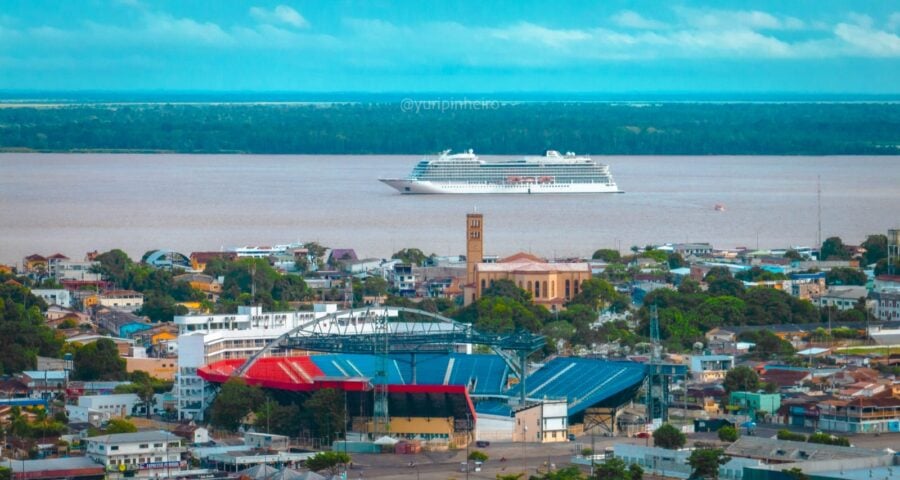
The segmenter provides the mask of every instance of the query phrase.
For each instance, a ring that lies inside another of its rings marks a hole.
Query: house
[[[178,282],[186,282],[194,289],[205,293],[207,299],[213,301],[217,300],[222,291],[222,284],[215,278],[209,275],[197,273],[188,273],[173,277],[173,281]]]
[[[873,313],[876,318],[881,321],[895,321],[900,320],[900,290],[873,290],[870,295],[874,305]]]
[[[101,464],[109,471],[122,471],[131,472],[141,477],[171,476],[165,472],[181,469],[182,465],[180,458],[183,450],[180,437],[164,431],[148,431],[143,432],[116,434],[91,437],[86,439],[86,456]]]
[[[354,249],[350,248],[336,248],[331,250],[330,254],[328,257],[327,262],[328,264],[336,267],[339,263],[350,261],[355,261],[359,260],[356,253]]]
[[[729,400],[729,409],[732,413],[740,415],[746,415],[755,421],[760,421],[759,414],[763,413],[767,415],[771,415],[776,413],[781,406],[781,394],[770,394],[755,392],[731,392]]]
[[[850,399],[835,399],[823,401],[819,405],[820,413],[820,429],[832,431],[850,433],[867,433],[900,432],[900,398],[885,395],[868,398],[861,396]]]
[[[32,289],[30,293],[41,298],[49,305],[55,305],[63,307],[70,307],[74,306],[73,297],[70,291],[66,289]]]
[[[140,317],[130,312],[111,308],[100,308],[95,312],[94,317],[98,326],[110,332],[111,334],[120,338],[130,338],[136,333],[140,331],[150,329],[152,326],[145,317]]]
[[[730,355],[694,355],[690,357],[690,371],[693,378],[698,381],[704,383],[716,380],[720,380],[724,378],[728,370],[734,368],[734,357]]]
[[[23,267],[26,273],[47,273],[48,269],[48,259],[45,257],[38,254],[33,254],[23,258]]]
[[[146,358],[126,357],[126,371],[130,373],[140,370],[148,373],[150,376],[164,380],[174,380],[177,372],[177,358]]]
[[[713,250],[712,246],[708,243],[680,243],[672,245],[672,251],[685,257],[695,257],[708,256],[712,254]]]
[[[108,414],[110,418],[123,418],[128,416],[145,414],[144,406],[138,396],[132,392],[127,394],[115,394],[83,395],[78,397],[77,406],[90,410]]]
[[[209,431],[205,428],[197,425],[193,422],[188,422],[186,423],[181,423],[174,428],[173,433],[186,440],[187,444],[202,444],[209,443],[210,441]]]
[[[100,306],[131,312],[138,310],[143,306],[144,301],[144,297],[142,293],[131,290],[111,290],[99,295],[98,301]]]
[[[68,377],[68,372],[64,370],[37,370],[33,371],[29,370],[16,375],[17,379],[28,387],[28,396],[31,398],[49,399],[65,392],[65,387]]]
[[[413,266],[406,264],[395,264],[391,273],[391,279],[394,290],[396,290],[400,296],[411,297],[416,296],[416,284],[417,286],[416,276],[413,271]]]
[[[213,259],[219,259],[227,261],[232,261],[236,260],[238,256],[236,252],[230,251],[222,251],[218,252],[192,252],[189,258],[191,266],[194,271],[202,272],[206,269],[206,265]]]
[[[99,262],[93,261],[75,261],[67,259],[61,260],[51,261],[49,265],[51,275],[58,281],[68,280],[81,281],[97,281],[102,280],[102,275],[98,272]]]
[[[804,382],[812,380],[812,376],[809,371],[805,370],[768,369],[765,369],[760,377],[763,382],[775,384],[781,390],[790,389],[801,386]]]
[[[820,308],[830,307],[842,311],[853,309],[858,304],[860,299],[865,299],[869,293],[865,286],[831,286],[819,295],[812,297],[812,303]]]
[[[515,420],[513,435],[513,441],[519,441],[544,443],[568,441],[568,408],[566,400],[545,400],[528,404],[512,409]]]
[[[111,341],[115,344],[120,356],[127,356],[131,355],[134,344],[134,340],[90,333],[83,333],[66,338],[67,343],[86,345],[101,339],[107,339]]]

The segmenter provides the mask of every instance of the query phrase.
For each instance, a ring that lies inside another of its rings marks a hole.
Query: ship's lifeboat
[[[523,177],[522,180],[525,183],[535,183],[536,179],[533,177]]]
[[[522,181],[521,177],[517,176],[510,176],[506,179],[508,183],[519,183]]]
[[[543,176],[538,179],[538,182],[543,184],[548,183],[553,183],[554,179],[552,176]]]
[[[725,205],[723,204],[715,204],[714,209],[715,211],[724,212],[726,209]]]

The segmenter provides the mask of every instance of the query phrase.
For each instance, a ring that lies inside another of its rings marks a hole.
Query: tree
[[[351,457],[347,454],[343,452],[325,451],[317,454],[309,458],[305,461],[305,465],[309,470],[317,472],[327,470],[331,476],[338,475],[345,465],[351,462]]]
[[[532,479],[537,478],[541,480],[585,480],[585,475],[583,475],[578,467],[572,464],[571,466],[560,468],[554,471],[549,471],[538,477],[531,476]]]
[[[727,372],[723,383],[726,393],[745,391],[756,392],[759,388],[759,376],[756,371],[749,367],[745,366],[739,366],[732,369]]]
[[[605,249],[599,249],[594,252],[591,259],[597,260],[601,260],[608,263],[619,262],[621,261],[621,253],[617,250],[609,249],[603,248]]]
[[[689,479],[718,479],[719,471],[719,466],[729,462],[729,457],[725,456],[724,450],[720,449],[694,449],[688,459],[688,463],[692,469],[692,473]]]
[[[423,253],[420,249],[414,248],[407,248],[394,253],[391,258],[395,259],[399,259],[402,263],[411,265],[422,266],[429,257]]]
[[[809,476],[805,474],[801,468],[797,467],[794,467],[790,469],[785,469],[781,471],[786,474],[793,480],[809,480]]]
[[[800,261],[804,258],[803,257],[797,250],[793,249],[790,249],[785,252],[784,257],[793,261]]]
[[[599,464],[595,465],[594,470],[594,478],[598,480],[641,480],[643,476],[643,471],[638,464],[636,469],[620,458],[610,458]]]
[[[676,252],[671,252],[673,253],[668,254],[667,261],[669,269],[672,270],[685,267],[687,264],[685,260],[681,254]]]
[[[682,448],[685,444],[687,439],[685,434],[675,427],[670,424],[666,423],[653,432],[654,445],[658,447],[675,450]]]
[[[573,297],[567,305],[585,305],[595,311],[600,309],[604,305],[614,300],[617,296],[615,289],[609,282],[598,278],[592,278],[582,282],[580,292]]]
[[[35,368],[38,355],[57,357],[64,342],[53,329],[46,326],[41,312],[46,309],[46,303],[41,299],[33,295],[29,289],[18,283],[5,281],[0,277],[0,373],[9,374]]]
[[[850,253],[843,243],[842,239],[839,237],[828,237],[823,243],[820,250],[819,260],[846,260],[850,259]]]
[[[522,473],[516,473],[514,474],[496,474],[496,480],[518,480],[524,476],[526,474]]]
[[[211,407],[211,414],[210,421],[214,425],[230,431],[235,431],[240,426],[241,420],[265,399],[262,390],[258,387],[247,385],[243,379],[236,377],[231,377],[222,387]]]
[[[468,456],[468,460],[476,462],[484,462],[488,460],[489,456],[483,452],[478,450],[472,450]]]
[[[303,404],[303,409],[312,421],[312,428],[314,436],[326,438],[329,444],[336,438],[338,434],[344,431],[345,405],[343,394],[339,390],[327,388],[314,392]]]
[[[786,429],[782,429],[777,432],[776,436],[778,440],[799,441],[801,442],[806,441],[807,437],[802,434],[792,432]]]
[[[118,380],[123,380],[127,379],[126,361],[120,357],[117,346],[112,340],[104,338],[78,348],[74,355],[74,366],[73,379],[90,381],[103,380],[111,381]]]
[[[869,235],[865,241],[860,246],[866,249],[864,260],[865,265],[875,264],[881,260],[887,257],[887,251],[888,243],[886,235],[878,234],[873,235]]]
[[[263,432],[294,437],[298,435],[307,416],[301,412],[300,406],[296,404],[283,405],[277,402],[267,399],[263,404],[259,405],[255,412],[256,417],[255,428],[258,432]]]
[[[708,294],[715,296],[728,295],[730,296],[739,297],[744,289],[742,282],[734,278],[730,271],[724,267],[712,267],[704,278],[708,286]]]
[[[131,433],[137,432],[137,427],[131,422],[127,420],[115,418],[110,420],[107,426],[104,431],[106,434],[110,434]]]
[[[718,436],[721,441],[726,442],[736,442],[739,436],[738,430],[735,427],[727,425],[723,425],[718,431]]]
[[[868,279],[865,273],[860,270],[853,268],[842,267],[833,268],[826,273],[826,283],[829,285],[856,285],[858,286],[865,285]]]

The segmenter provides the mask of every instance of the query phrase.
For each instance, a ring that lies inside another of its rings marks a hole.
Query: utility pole
[[[822,243],[822,227],[821,204],[821,175],[817,175],[817,217],[818,221],[817,238],[817,248],[821,249]],[[821,257],[821,252],[820,250],[818,260],[823,260]]]

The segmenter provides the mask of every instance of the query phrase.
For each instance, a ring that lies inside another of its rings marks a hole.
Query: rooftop
[[[181,438],[171,433],[157,430],[159,431],[148,431],[128,433],[105,435],[90,437],[87,440],[104,443],[134,443],[160,441],[180,441]]]
[[[742,436],[725,450],[727,455],[741,457],[754,458],[777,462],[819,461],[832,460],[845,460],[885,455],[884,451],[854,447],[846,447],[802,442],[779,440],[770,438],[747,436]]]
[[[26,473],[39,472],[45,473],[52,472],[92,469],[96,469],[98,473],[103,473],[103,466],[86,457],[67,457],[65,458],[59,458],[19,461],[21,460],[2,462],[15,473],[28,472]]]

